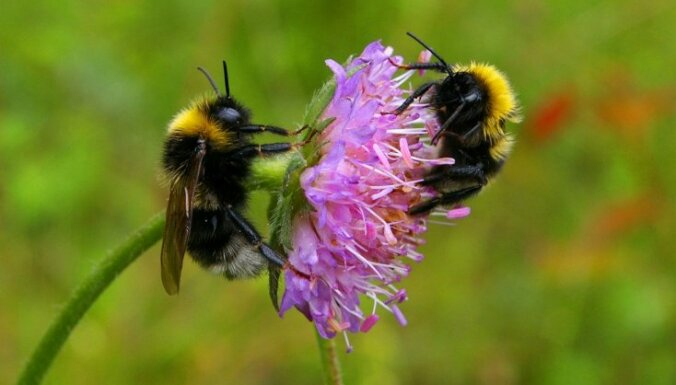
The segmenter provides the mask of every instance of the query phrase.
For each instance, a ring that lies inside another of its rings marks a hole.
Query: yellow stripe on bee
[[[203,137],[213,146],[217,148],[224,148],[231,140],[231,133],[221,129],[218,123],[212,120],[200,107],[200,103],[198,102],[179,112],[169,124],[168,131],[170,134],[174,134],[190,136],[198,136]]]
[[[501,121],[506,120],[514,122],[520,122],[519,109],[515,95],[505,75],[491,64],[472,63],[468,66],[458,65],[453,68],[454,72],[466,72],[472,74],[479,82],[485,86],[488,94],[488,113],[483,130],[485,136],[491,139],[497,139],[504,134],[504,130]]]
[[[495,143],[490,147],[489,153],[491,158],[495,160],[504,160],[510,153],[514,143],[513,138],[509,134],[505,134]]]

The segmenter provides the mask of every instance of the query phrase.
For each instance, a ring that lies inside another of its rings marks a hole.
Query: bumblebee
[[[515,95],[503,73],[491,65],[485,64],[455,65],[450,67],[444,59],[425,43],[409,32],[409,35],[437,58],[439,62],[414,63],[396,66],[406,69],[432,70],[444,73],[446,77],[441,80],[427,82],[415,89],[409,96],[393,113],[398,115],[404,112],[416,99],[425,97],[424,101],[435,111],[440,128],[432,138],[432,145],[439,143],[439,157],[452,157],[456,162],[452,165],[439,165],[432,168],[420,184],[434,187],[440,195],[412,206],[409,210],[409,215],[418,215],[427,213],[436,207],[452,205],[478,194],[485,185],[499,172],[511,150],[513,143],[513,137],[504,130],[507,121],[520,122],[519,109]]]
[[[296,134],[279,127],[251,123],[250,111],[231,96],[226,63],[223,61],[226,95],[221,94],[214,81],[204,69],[197,67],[204,74],[216,93],[216,97],[207,97],[199,100],[177,114],[169,124],[162,160],[164,172],[170,186],[163,242],[161,252],[161,278],[166,292],[171,295],[178,293],[184,254],[187,250],[196,262],[207,269],[231,279],[257,276],[267,266],[281,267],[285,260],[265,243],[258,232],[242,213],[246,209],[247,193],[244,183],[249,174],[252,161],[257,157],[282,153],[294,149],[298,144],[284,143],[256,144],[250,143],[250,136],[264,132],[287,136]]]

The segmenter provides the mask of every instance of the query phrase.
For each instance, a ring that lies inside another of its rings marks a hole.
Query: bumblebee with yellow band
[[[208,79],[216,95],[198,100],[177,114],[169,125],[167,137],[164,144],[163,169],[170,186],[163,243],[161,251],[161,273],[163,286],[168,294],[175,294],[179,291],[182,266],[186,251],[204,268],[230,279],[258,276],[267,266],[283,267],[284,259],[263,241],[257,230],[244,216],[248,196],[245,181],[250,173],[252,162],[258,157],[284,153],[303,145],[285,142],[265,144],[251,143],[250,138],[254,134],[266,132],[284,136],[291,136],[297,134],[278,127],[251,123],[250,111],[231,96],[226,63],[223,61],[226,95],[222,95],[212,78],[204,69],[198,68]]]
[[[456,162],[452,165],[436,165],[420,184],[433,186],[441,194],[415,205],[409,209],[409,214],[414,215],[424,214],[439,206],[449,206],[460,202],[477,194],[501,169],[512,148],[514,138],[504,130],[506,122],[520,122],[519,109],[516,97],[503,73],[491,65],[485,64],[456,65],[451,66],[437,53],[413,34],[407,34],[414,39],[434,55],[440,61],[436,62],[414,63],[396,66],[406,69],[434,70],[448,75],[441,80],[427,82],[418,87],[393,113],[401,115],[416,99],[424,97],[430,108],[435,110],[440,128],[432,139],[432,144],[439,144],[438,157],[452,157]]]

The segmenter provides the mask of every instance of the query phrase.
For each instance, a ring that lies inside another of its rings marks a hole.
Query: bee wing
[[[161,253],[161,272],[162,282],[166,292],[171,295],[177,294],[179,290],[181,273],[184,255],[186,250],[191,228],[194,195],[198,182],[206,149],[204,141],[200,140],[194,155],[190,160],[184,174],[172,181],[166,216],[166,222]]]

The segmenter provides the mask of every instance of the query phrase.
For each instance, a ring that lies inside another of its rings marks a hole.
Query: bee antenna
[[[210,75],[205,69],[201,67],[197,67],[197,71],[198,70],[203,73],[208,80],[214,90],[219,97],[221,96],[221,94],[216,84],[213,79]]]
[[[226,93],[226,97],[230,97],[229,77],[228,76],[227,65],[225,60],[223,60],[223,66],[225,85]]]
[[[443,64],[447,71],[449,75],[452,75],[452,70],[450,66],[446,63],[444,59],[429,46],[420,39],[411,33],[412,32],[407,32],[407,35],[414,39],[426,49],[429,51]]]

